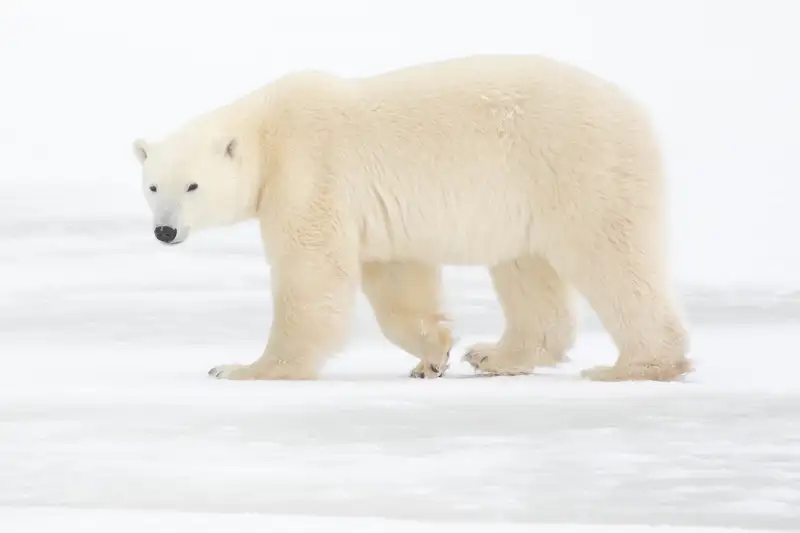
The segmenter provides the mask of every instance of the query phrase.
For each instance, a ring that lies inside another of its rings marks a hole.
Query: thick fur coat
[[[575,67],[538,56],[475,56],[406,68],[368,78],[346,79],[315,71],[287,75],[231,103],[197,118],[158,143],[135,142],[135,152],[143,166],[143,190],[153,210],[158,239],[174,243],[205,227],[258,217],[272,273],[274,316],[265,352],[255,363],[222,365],[209,371],[215,377],[231,379],[314,379],[328,358],[345,346],[359,288],[367,295],[386,338],[420,360],[411,375],[436,378],[446,371],[453,342],[442,307],[440,264],[487,266],[507,323],[501,339],[469,348],[463,358],[479,371],[495,374],[516,374],[561,361],[576,339],[572,290],[586,297],[617,345],[620,354],[614,366],[589,368],[583,375],[596,380],[674,380],[689,371],[688,335],[672,297],[666,252],[664,175],[658,143],[646,112],[617,86]]]

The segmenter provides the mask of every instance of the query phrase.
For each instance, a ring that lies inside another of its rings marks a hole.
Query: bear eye
[[[150,191],[155,193],[157,190],[157,186],[155,185],[151,185],[149,188]]]
[[[195,190],[198,188],[198,184],[196,183],[191,183],[187,188],[187,192],[190,192]]]

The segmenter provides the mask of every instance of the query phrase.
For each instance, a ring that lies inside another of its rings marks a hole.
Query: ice
[[[486,524],[449,522],[423,523],[415,521],[403,521],[369,518],[361,519],[301,518],[276,515],[187,513],[157,511],[145,512],[99,511],[89,512],[73,510],[68,511],[45,508],[32,510],[0,510],[0,523],[12,527],[14,531],[49,531],[69,525],[79,525],[83,532],[102,532],[113,531],[121,533],[148,531],[154,533],[178,533],[202,531],[206,533],[253,531],[279,531],[283,533],[328,533],[332,531],[345,531],[355,533],[404,533],[411,531],[422,533],[481,533],[486,531]],[[566,525],[543,524],[536,526],[536,531],[542,533],[729,533],[740,530],[715,528],[634,526]],[[500,533],[518,533],[531,531],[530,526],[522,524],[505,524],[493,523],[490,530]],[[757,529],[749,533],[759,533]]]
[[[467,343],[496,337],[503,325],[485,273],[478,269],[448,269],[447,294],[461,342],[446,378],[426,382],[405,377],[416,362],[383,340],[362,298],[350,347],[330,363],[321,382],[232,382],[210,379],[205,372],[215,364],[252,361],[262,350],[271,317],[269,275],[254,227],[247,225],[194,238],[175,248],[157,244],[147,224],[116,225],[112,236],[96,230],[100,222],[2,237],[6,272],[1,287],[10,297],[2,306],[4,371],[0,381],[0,520],[17,520],[19,532],[51,519],[59,523],[161,522],[185,528],[208,515],[209,527],[225,528],[227,517],[241,530],[275,524],[301,528],[326,523],[345,528],[397,527],[408,520],[431,524],[495,522],[531,524],[612,524],[733,527],[792,530],[800,521],[800,389],[797,385],[800,301],[791,295],[684,295],[693,328],[697,372],[681,383],[600,384],[578,379],[579,368],[614,360],[613,346],[589,309],[584,309],[580,340],[569,364],[520,378],[480,377],[456,358]]]
[[[195,3],[5,0],[0,18],[0,507],[0,531],[18,533],[45,531],[450,531],[633,532],[799,531],[800,523],[800,278],[797,134],[797,7],[790,2],[505,1],[461,5],[456,17],[450,3],[337,1]],[[690,321],[696,373],[679,383],[593,383],[577,378],[582,367],[613,362],[616,350],[593,314],[585,305],[578,344],[566,365],[515,378],[478,377],[458,359],[465,345],[498,337],[503,322],[484,270],[448,268],[446,294],[460,341],[445,379],[422,381],[406,378],[415,361],[383,340],[362,297],[348,348],[327,366],[322,381],[310,383],[218,381],[205,374],[214,365],[254,361],[264,348],[271,318],[269,278],[255,223],[209,231],[171,249],[153,239],[130,143],[137,137],[156,137],[183,120],[295,68],[321,68],[349,75],[367,74],[412,63],[479,52],[536,52],[569,60],[618,81],[651,109],[664,141],[670,179],[672,245],[677,287]]]

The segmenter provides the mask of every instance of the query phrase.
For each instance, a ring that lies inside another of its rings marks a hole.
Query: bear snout
[[[178,233],[176,229],[170,226],[157,226],[154,231],[155,237],[160,241],[166,243],[172,243],[175,239]]]

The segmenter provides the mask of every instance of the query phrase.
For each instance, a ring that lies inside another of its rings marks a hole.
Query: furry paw
[[[652,363],[617,363],[612,366],[597,366],[581,371],[581,377],[594,381],[675,381],[694,371],[692,363],[687,358],[675,362],[667,361]]]
[[[464,361],[471,365],[475,371],[492,375],[520,375],[530,373],[533,369],[533,365],[522,362],[510,356],[496,347],[496,345],[488,344],[476,344],[469,348],[462,357],[462,361]]]
[[[427,379],[441,378],[449,367],[449,364],[439,365],[430,363],[420,362],[410,373],[410,378]]]
[[[442,377],[449,368],[449,364],[450,350],[445,355],[444,360],[435,363],[427,361],[421,361],[410,373],[410,378],[427,379],[433,379]]]
[[[208,371],[208,375],[218,379],[237,380],[308,380],[317,378],[314,374],[290,365],[281,364],[257,365],[228,364],[217,366]]]
[[[208,374],[213,377],[218,379],[237,380],[250,380],[257,379],[255,371],[251,365],[231,364],[220,365],[209,370]]]

